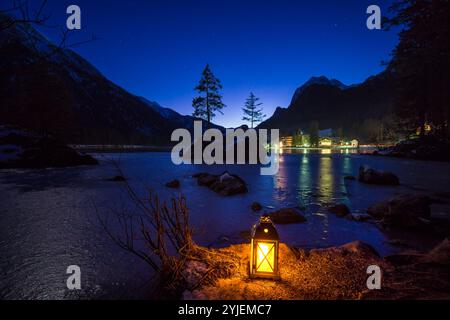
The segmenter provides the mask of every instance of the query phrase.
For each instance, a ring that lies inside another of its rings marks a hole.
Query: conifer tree
[[[247,121],[251,123],[251,128],[253,128],[255,123],[259,123],[263,121],[263,120],[266,116],[263,113],[263,108],[259,109],[259,107],[263,104],[258,101],[261,99],[257,98],[251,91],[249,98],[247,98],[244,108],[243,107],[244,116],[242,120]]]
[[[450,29],[450,0],[396,0],[392,6],[393,17],[387,19],[385,27],[400,26],[399,43],[395,49],[389,67],[395,78],[396,90],[395,108],[404,128],[409,132],[414,131],[420,126],[422,136],[425,132],[426,123],[433,123],[434,130],[450,138],[449,126],[450,122]]]
[[[222,109],[227,106],[222,102],[222,97],[219,92],[223,88],[219,79],[215,77],[208,64],[206,65],[199,83],[195,89],[200,95],[196,97],[193,100],[192,106],[194,107],[194,111],[193,116],[202,119],[206,121],[210,124],[212,120],[216,115],[216,112],[223,114]]]

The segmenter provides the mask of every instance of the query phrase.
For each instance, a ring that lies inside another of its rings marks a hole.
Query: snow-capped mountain
[[[171,132],[179,128],[191,129],[194,118],[189,116],[183,116],[174,111],[129,93],[106,78],[91,64],[73,51],[59,49],[50,41],[31,26],[26,24],[17,24],[12,27],[0,32],[0,122],[16,125],[32,130],[54,134],[70,143],[80,144],[146,144],[169,145]],[[0,13],[0,22],[9,17]]]

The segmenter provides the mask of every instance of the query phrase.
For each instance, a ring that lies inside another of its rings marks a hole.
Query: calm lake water
[[[438,197],[440,193],[450,192],[450,164],[345,154],[284,154],[280,160],[280,172],[275,176],[260,176],[258,166],[174,166],[168,153],[95,154],[103,163],[99,166],[64,169],[0,171],[0,275],[0,299],[37,299],[146,298],[152,289],[151,272],[146,264],[115,246],[99,225],[95,207],[102,213],[114,209],[134,211],[122,184],[105,181],[118,173],[107,160],[112,158],[118,162],[134,188],[143,196],[146,188],[153,188],[164,200],[181,192],[187,199],[196,240],[200,245],[220,247],[243,242],[242,231],[249,231],[259,216],[249,209],[254,200],[260,202],[267,212],[286,207],[304,206],[307,223],[277,227],[282,241],[302,248],[318,248],[344,244],[356,240],[362,240],[372,245],[383,255],[402,250],[388,243],[398,235],[385,233],[374,224],[348,221],[327,213],[326,206],[334,202],[346,203],[353,212],[364,212],[371,205],[399,193],[423,193]],[[221,173],[227,170],[242,177],[248,184],[250,193],[231,197],[222,197],[203,187],[199,187],[191,175],[198,172]],[[400,177],[402,185],[398,187],[369,186],[343,179],[348,175],[356,175],[361,164],[394,172]],[[83,289],[75,294],[66,289],[66,270],[69,265],[81,266]],[[425,249],[434,244],[432,239],[419,239],[402,235],[416,248]],[[444,200],[432,207],[434,215],[445,216],[449,214],[449,204]],[[183,186],[179,192],[164,188],[165,182],[178,178]]]

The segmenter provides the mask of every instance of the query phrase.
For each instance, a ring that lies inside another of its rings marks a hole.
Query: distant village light
[[[320,146],[323,147],[331,147],[333,142],[332,141],[331,139],[325,138],[323,139],[321,139],[319,143]]]
[[[333,136],[333,129],[328,129],[319,131],[319,137],[318,144],[315,149],[319,148],[320,149],[324,148],[327,149],[343,149],[347,148],[352,149],[359,149],[359,143],[357,139],[349,140],[345,140],[340,136]],[[303,149],[314,148],[311,144],[311,135],[305,134],[300,130],[294,135],[290,135],[282,136],[281,139],[282,144],[280,143],[282,149]]]
[[[280,278],[278,262],[279,254],[279,237],[276,229],[268,215],[263,215],[258,223],[253,228],[251,243],[250,270],[250,278],[264,278],[276,280]]]

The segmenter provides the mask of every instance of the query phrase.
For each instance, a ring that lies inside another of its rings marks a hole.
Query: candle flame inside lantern
[[[274,248],[275,244],[271,243],[258,242],[257,254],[256,269],[259,272],[274,272],[274,268],[275,254]]]

